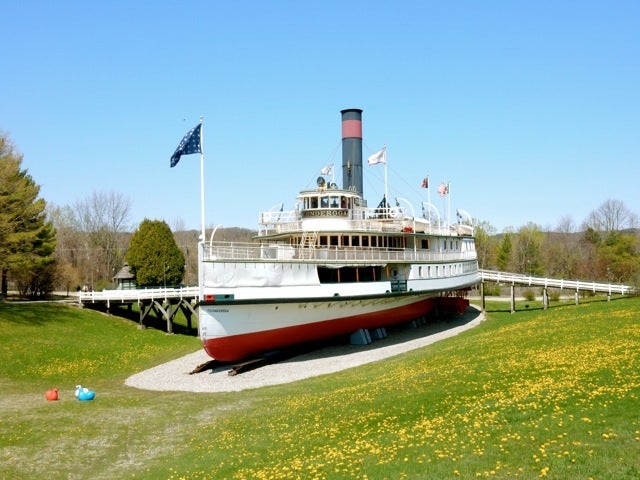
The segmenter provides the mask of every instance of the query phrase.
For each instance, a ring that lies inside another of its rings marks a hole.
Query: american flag
[[[170,160],[170,167],[174,167],[179,161],[182,155],[186,155],[196,153],[201,153],[201,123],[190,130],[183,138]]]

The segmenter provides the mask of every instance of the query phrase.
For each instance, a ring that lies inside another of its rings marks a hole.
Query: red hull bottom
[[[265,352],[295,345],[347,335],[363,328],[370,329],[403,323],[426,315],[433,309],[435,298],[428,298],[408,305],[381,311],[296,326],[231,336],[212,338],[203,341],[204,350],[213,358],[222,361],[236,361]]]

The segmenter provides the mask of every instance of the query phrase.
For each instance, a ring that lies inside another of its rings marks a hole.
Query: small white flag
[[[382,149],[378,152],[368,157],[368,164],[371,165],[382,163],[386,164],[386,145],[384,145]]]
[[[320,170],[320,174],[325,175],[330,175],[333,173],[333,169],[334,165],[332,164],[330,165],[329,165]]]

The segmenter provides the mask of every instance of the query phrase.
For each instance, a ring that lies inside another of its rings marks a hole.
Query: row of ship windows
[[[435,265],[417,266],[417,278],[433,278],[450,276],[461,275],[471,273],[476,270],[476,265],[469,262],[459,263],[441,265]]]
[[[319,235],[318,240],[318,245],[322,247],[330,246],[341,247],[364,247],[395,248],[401,249],[408,248],[404,237],[369,235]],[[440,251],[459,251],[461,243],[459,239],[440,239]],[[418,248],[424,250],[429,250],[432,242],[427,238],[418,239]],[[300,237],[293,240],[296,244],[300,244]],[[467,245],[473,246],[472,242]]]

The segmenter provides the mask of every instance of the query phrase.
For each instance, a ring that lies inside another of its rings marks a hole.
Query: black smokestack
[[[362,197],[363,191],[362,140],[362,109],[346,109],[341,111],[342,119],[342,167],[343,189],[354,188]]]

